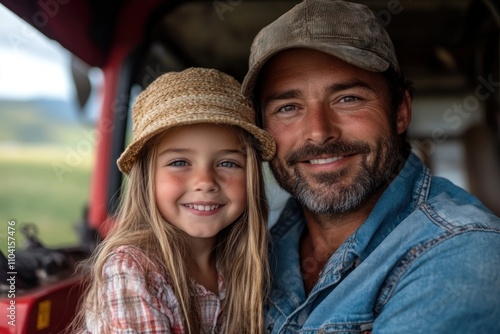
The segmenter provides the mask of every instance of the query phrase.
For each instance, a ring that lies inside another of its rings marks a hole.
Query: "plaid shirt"
[[[123,246],[116,249],[109,257],[103,269],[103,276],[104,284],[102,294],[103,300],[110,316],[101,317],[96,325],[87,320],[87,327],[88,333],[103,333],[102,327],[104,322],[112,328],[112,333],[128,334],[137,333],[171,333],[180,334],[186,332],[182,320],[180,306],[168,278],[158,272],[151,273],[150,280],[152,284],[146,286],[146,278],[140,268],[141,264],[149,261],[145,254],[138,249],[127,246]],[[225,289],[221,274],[219,273],[218,280],[219,296],[208,290],[201,285],[195,283],[196,294],[200,305],[203,333],[221,333],[223,324],[221,313],[221,304],[225,294]]]

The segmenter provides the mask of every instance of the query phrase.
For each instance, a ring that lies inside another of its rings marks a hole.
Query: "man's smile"
[[[326,158],[321,159],[317,159],[309,160],[309,163],[312,164],[318,164],[318,165],[322,164],[326,164],[337,161],[343,158],[343,156],[338,157]]]

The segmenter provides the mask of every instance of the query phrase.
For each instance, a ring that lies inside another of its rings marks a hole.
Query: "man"
[[[417,156],[411,153],[406,134],[411,117],[411,87],[401,73],[390,38],[367,7],[342,1],[322,0],[306,0],[263,29],[256,37],[252,46],[249,71],[243,83],[243,94],[252,97],[262,118],[263,125],[277,141],[277,155],[270,165],[279,184],[292,195],[276,224],[272,227],[271,263],[273,278],[267,315],[267,328],[270,333],[489,333],[500,331],[500,221],[473,196],[442,178],[433,177]]]

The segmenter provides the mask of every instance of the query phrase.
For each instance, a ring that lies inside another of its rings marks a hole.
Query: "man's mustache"
[[[299,162],[301,162],[316,158],[320,156],[337,156],[369,153],[371,150],[370,146],[366,143],[358,141],[354,142],[338,141],[333,142],[322,145],[317,145],[308,143],[296,150],[290,152],[285,158],[286,163],[291,166]]]

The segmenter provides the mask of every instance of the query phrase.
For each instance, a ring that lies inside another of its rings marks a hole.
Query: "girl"
[[[98,247],[91,261],[91,273],[77,322],[88,333],[263,333],[262,307],[268,280],[266,225],[267,207],[260,164],[262,159],[270,160],[275,152],[275,144],[267,133],[255,126],[255,114],[249,102],[241,96],[239,83],[230,76],[213,69],[190,68],[184,71],[167,73],[157,79],[138,96],[133,108],[133,141],[118,160],[118,168],[129,177],[128,188],[123,200],[114,229]]]

